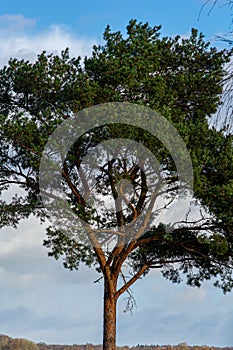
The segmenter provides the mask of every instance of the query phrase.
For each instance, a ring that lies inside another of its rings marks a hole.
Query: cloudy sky
[[[62,262],[48,258],[46,249],[42,247],[44,237],[44,228],[33,217],[28,221],[23,221],[17,230],[7,228],[0,230],[0,333],[7,334],[13,337],[26,337],[32,340],[50,343],[102,343],[102,304],[103,292],[101,283],[92,283],[98,278],[94,270],[84,267],[77,272],[70,272],[62,267]],[[199,17],[204,0],[62,0],[53,1],[36,0],[0,0],[0,65],[5,65],[10,57],[24,58],[32,60],[43,50],[57,53],[69,46],[72,55],[89,55],[93,44],[100,43],[104,29],[108,23],[115,30],[123,30],[132,17],[155,25],[162,24],[162,35],[187,35],[192,27],[199,28],[214,45],[224,46],[214,38],[229,30],[230,17],[227,7],[217,7],[208,15],[209,7],[204,8]],[[233,294],[223,295],[221,291],[216,289],[206,282],[200,290],[182,285],[173,285],[162,278],[159,272],[153,272],[142,281],[138,282],[132,287],[137,304],[133,314],[123,312],[124,306],[124,297],[119,301],[118,320],[118,344],[175,344],[185,341],[191,344],[225,346],[233,346]]]

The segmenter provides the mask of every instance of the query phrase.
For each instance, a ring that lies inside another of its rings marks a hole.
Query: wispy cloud
[[[18,32],[25,32],[25,30],[29,30],[35,27],[36,23],[36,19],[30,18],[25,18],[24,16],[20,15],[15,15],[5,14],[0,16],[0,20],[1,30],[2,33],[6,33],[9,35],[13,35]]]
[[[42,31],[38,31],[36,27],[37,20],[35,19],[26,18],[20,15],[4,15],[0,17],[0,66],[6,64],[11,57],[20,59],[35,60],[38,54],[45,50],[49,53],[59,54],[63,50],[68,47],[70,48],[71,55],[75,57],[89,55],[92,49],[94,42],[94,40],[76,36],[66,27],[62,25],[52,25]]]

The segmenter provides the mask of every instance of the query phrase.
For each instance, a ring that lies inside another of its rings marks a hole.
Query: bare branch
[[[124,310],[124,312],[126,312],[130,311],[131,315],[132,314],[133,308],[136,307],[136,301],[133,295],[133,293],[131,289],[129,287],[126,291],[128,295],[129,296],[123,299],[126,301],[126,306]],[[125,284],[127,283],[126,279],[122,271],[121,272],[121,276]]]
[[[117,298],[123,293],[137,280],[138,280],[149,267],[149,266],[145,264],[146,265],[143,265],[139,271],[128,281],[117,291],[116,296]]]

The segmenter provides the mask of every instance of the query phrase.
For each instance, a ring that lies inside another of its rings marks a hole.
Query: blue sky
[[[227,7],[219,7],[213,10],[211,16],[207,16],[210,6],[206,6],[199,19],[199,13],[204,0],[161,0],[133,0],[120,0],[116,1],[102,0],[98,1],[92,0],[67,0],[69,1],[59,0],[55,2],[43,0],[39,1],[21,0],[11,0],[7,1],[1,0],[1,13],[15,15],[21,14],[27,18],[32,18],[37,20],[37,30],[43,30],[49,27],[51,24],[64,25],[76,35],[81,35],[97,38],[102,34],[103,30],[108,23],[115,29],[123,29],[127,23],[132,17],[144,22],[147,21],[153,24],[162,24],[164,29],[164,33],[170,35],[178,33],[187,33],[191,27],[198,27],[209,37],[219,32],[228,30],[229,24],[229,11]]]
[[[7,228],[0,231],[0,332],[15,337],[26,337],[36,341],[44,341],[50,343],[100,343],[102,339],[102,284],[92,283],[97,277],[95,270],[83,267],[77,272],[70,272],[64,269],[61,262],[48,258],[46,249],[41,246],[44,236],[44,230],[34,218],[21,224],[17,230]],[[92,44],[101,43],[103,30],[109,23],[114,30],[124,30],[130,19],[135,18],[143,22],[147,21],[152,25],[162,25],[162,35],[187,35],[193,27],[200,29],[213,45],[224,46],[216,41],[214,36],[228,32],[231,18],[227,7],[217,7],[208,16],[209,6],[204,8],[199,19],[199,13],[204,0],[127,0],[109,1],[103,0],[74,0],[58,1],[0,0],[0,65],[6,64],[10,57],[33,59],[44,49],[50,52],[58,52],[66,47],[70,47],[72,55],[90,55]],[[190,344],[225,346],[233,346],[233,294],[224,296],[221,291],[216,289],[207,283],[199,290],[182,285],[173,285],[162,278],[158,272],[153,272],[142,281],[137,282],[132,288],[137,302],[137,307],[132,315],[123,312],[124,304],[123,298],[119,301],[118,320],[118,344],[175,344],[186,341]]]

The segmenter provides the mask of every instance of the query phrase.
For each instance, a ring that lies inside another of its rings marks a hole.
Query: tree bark
[[[104,289],[104,315],[103,336],[103,350],[116,350],[116,306],[117,302],[116,291],[116,285],[115,281],[111,281],[110,283],[105,278]]]

